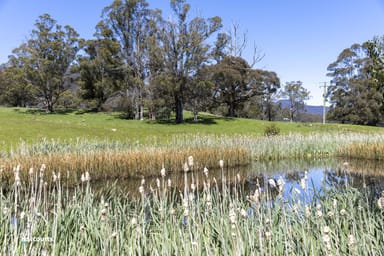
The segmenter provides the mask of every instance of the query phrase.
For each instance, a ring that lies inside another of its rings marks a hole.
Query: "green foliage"
[[[29,40],[13,51],[14,55],[10,57],[10,65],[21,68],[22,72],[23,80],[28,82],[33,88],[37,99],[42,100],[48,111],[53,112],[55,105],[65,91],[69,89],[71,81],[68,72],[76,58],[76,55],[79,49],[79,41],[77,32],[74,29],[67,25],[63,27],[56,22],[49,14],[44,14],[37,19],[35,25],[35,29],[32,30]]]
[[[275,124],[273,123],[265,127],[264,131],[264,135],[269,137],[270,136],[275,136],[280,134],[280,128]]]
[[[355,44],[350,47],[342,51],[335,62],[331,63],[328,67],[329,74],[332,78],[331,84],[328,90],[328,95],[331,104],[328,116],[330,119],[357,124],[375,125],[381,120],[383,105],[383,94],[381,86],[382,82],[382,78],[378,69],[378,61],[372,60],[373,52],[372,44],[366,43],[364,44]]]

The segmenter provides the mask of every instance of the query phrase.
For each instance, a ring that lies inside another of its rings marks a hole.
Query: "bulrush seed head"
[[[303,190],[306,190],[306,179],[304,178],[300,180],[300,185]]]
[[[167,182],[168,187],[171,187],[172,186],[172,182],[171,179],[168,179]]]
[[[194,165],[194,160],[193,156],[189,156],[188,159],[188,165],[191,169]]]
[[[382,196],[378,199],[377,204],[379,208],[380,209],[384,209],[384,197]]]
[[[86,180],[85,175],[83,172],[81,175],[81,181],[83,184]]]
[[[189,170],[188,164],[186,163],[185,162],[183,168],[184,172],[188,172]]]
[[[160,172],[161,176],[164,177],[165,177],[166,173],[166,171],[164,167],[165,166],[163,166]]]
[[[329,226],[324,226],[323,229],[324,234],[329,234],[330,233],[330,229]]]
[[[341,209],[340,211],[340,215],[345,216],[347,215],[347,211],[345,209]]]
[[[85,181],[88,182],[90,181],[90,175],[88,171],[86,171],[85,176]]]
[[[131,221],[131,225],[137,225],[138,222],[136,217],[132,217]]]
[[[224,160],[219,160],[219,164],[220,168],[223,168],[224,166]]]
[[[203,172],[206,177],[208,177],[208,172],[209,172],[207,168],[208,167],[204,167],[204,168]]]
[[[141,186],[139,186],[139,192],[140,194],[144,194],[144,188],[141,184]]]
[[[34,169],[31,167],[29,170],[29,175],[32,176],[34,172]]]
[[[160,188],[160,181],[157,177],[156,182],[157,188]]]

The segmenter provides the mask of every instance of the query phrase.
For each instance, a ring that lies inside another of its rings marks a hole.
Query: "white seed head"
[[[380,209],[384,209],[384,197],[380,197],[377,202],[377,204]]]
[[[277,185],[276,184],[275,180],[271,178],[271,179],[268,180],[268,183],[271,188],[276,188]]]
[[[356,241],[355,237],[351,234],[349,235],[348,236],[348,243],[349,247],[353,247],[356,243]]]
[[[80,233],[84,233],[85,229],[86,230],[85,226],[82,225],[82,227],[81,225],[79,231],[80,229]]]
[[[191,190],[194,192],[196,188],[196,186],[193,182],[191,185]]]
[[[220,160],[219,163],[220,168],[223,168],[224,166],[224,160]]]
[[[172,185],[171,179],[168,179],[167,182],[168,187],[171,187]]]
[[[300,185],[303,190],[306,190],[306,186],[307,188],[306,183],[306,179],[304,178],[300,180]]]
[[[166,171],[164,167],[163,166],[160,172],[161,176],[164,177],[165,177],[166,173]]]
[[[83,172],[81,175],[81,181],[83,184],[86,180],[85,175]]]
[[[207,168],[208,167],[204,167],[204,168],[203,172],[206,177],[208,177],[208,172],[209,172]]]
[[[139,222],[138,221],[136,217],[132,217],[131,221],[131,225],[135,225]]]
[[[324,234],[326,234],[330,233],[330,229],[329,226],[324,226],[323,229]]]
[[[188,165],[189,167],[193,167],[194,165],[194,160],[193,156],[189,156],[188,159]]]
[[[184,163],[184,164],[183,168],[184,172],[188,172],[189,171],[189,167],[187,163]]]
[[[113,232],[111,235],[112,240],[113,239],[116,239],[118,235],[117,236],[117,232]]]
[[[29,170],[29,175],[32,176],[34,172],[34,169],[31,167]]]
[[[25,213],[23,210],[20,214],[20,218],[21,220],[24,219],[25,215]]]
[[[345,209],[341,209],[340,211],[340,215],[344,216],[347,215],[347,211]]]
[[[156,182],[156,184],[159,189],[160,187],[160,181],[157,177]]]
[[[141,184],[141,186],[139,186],[139,193],[143,194],[144,192],[144,188]]]
[[[86,171],[85,176],[85,181],[89,182],[90,180],[90,175],[88,171]]]
[[[337,199],[333,199],[333,208],[335,208],[336,210],[338,202]]]

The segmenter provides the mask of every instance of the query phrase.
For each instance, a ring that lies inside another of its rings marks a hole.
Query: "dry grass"
[[[337,155],[340,156],[344,157],[357,159],[376,160],[380,160],[380,161],[384,160],[384,142],[382,141],[370,142],[372,141],[369,141],[365,142],[358,142],[345,145],[342,146],[338,148],[338,150]]]
[[[167,148],[163,149],[159,148],[152,148],[125,150],[114,150],[92,151],[84,153],[55,153],[47,155],[23,156],[19,155],[8,159],[3,159],[1,163],[4,167],[3,178],[8,179],[12,178],[12,168],[19,163],[23,164],[21,175],[26,177],[29,167],[39,170],[41,163],[45,163],[48,170],[53,170],[59,172],[70,180],[70,183],[76,183],[78,178],[82,173],[89,172],[94,180],[123,178],[159,176],[159,171],[163,166],[170,172],[178,172],[183,170],[183,165],[187,160],[188,156],[193,155],[195,160],[194,164],[196,168],[210,168],[218,165],[218,157],[226,162],[226,166],[233,167],[249,164],[251,159],[249,151],[243,147],[193,147],[189,148]]]

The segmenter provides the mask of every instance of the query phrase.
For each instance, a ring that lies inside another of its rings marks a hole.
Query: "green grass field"
[[[225,135],[233,135],[262,136],[266,127],[271,124],[270,122],[250,119],[230,118],[226,118],[205,114],[200,115],[199,123],[193,123],[190,113],[185,113],[186,119],[185,123],[176,125],[173,120],[167,121],[152,121],[148,120],[140,121],[123,119],[119,113],[94,113],[72,112],[50,114],[46,114],[42,112],[16,108],[0,108],[0,150],[2,151],[17,147],[23,140],[26,144],[37,142],[43,138],[59,140],[84,139],[106,141],[114,141],[127,142],[138,141],[145,144],[154,139],[166,142],[179,134]],[[351,132],[376,133],[384,131],[383,128],[352,125],[328,124],[325,125],[317,123],[312,124],[281,122],[274,122],[280,130],[283,135],[294,133],[306,134],[322,132]]]

